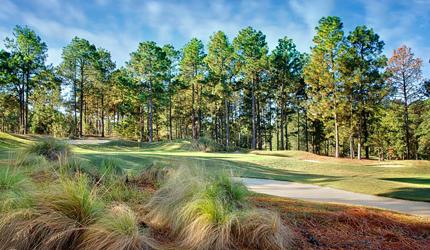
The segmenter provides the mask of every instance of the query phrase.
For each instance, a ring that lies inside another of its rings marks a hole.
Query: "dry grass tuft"
[[[81,242],[82,236],[88,226],[94,223],[103,211],[103,205],[95,196],[94,192],[89,188],[87,178],[83,176],[77,176],[76,179],[63,179],[57,184],[50,187],[47,192],[36,195],[35,199],[37,203],[33,208],[17,210],[9,213],[1,220],[0,233],[0,239],[9,239],[3,244],[7,249],[11,248],[16,249],[73,249]]]
[[[156,243],[147,237],[143,233],[137,222],[137,219],[135,215],[127,206],[121,205],[117,205],[112,208],[109,213],[98,220],[95,224],[90,226],[83,236],[83,240],[79,248],[84,250],[88,249],[89,250],[132,250],[151,249],[155,248]]]
[[[227,173],[205,173],[200,169],[192,169],[188,168],[175,171],[166,182],[153,196],[145,208],[149,211],[146,217],[150,225],[159,228],[169,228],[173,236],[177,240],[176,246],[183,249],[238,249],[243,247],[261,249],[283,249],[287,247],[291,236],[277,214],[266,210],[256,210],[251,208],[246,199],[249,193],[243,184],[232,180]]]
[[[136,183],[138,186],[153,189],[159,188],[166,180],[171,172],[173,171],[172,169],[161,165],[155,164],[154,163],[147,167],[136,177],[134,177],[132,181]]]

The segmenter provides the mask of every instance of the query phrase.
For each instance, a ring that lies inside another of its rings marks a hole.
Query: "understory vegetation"
[[[9,165],[0,168],[0,249],[172,249],[284,249],[290,247],[294,238],[291,230],[281,219],[280,215],[275,211],[255,207],[249,200],[250,193],[244,185],[234,180],[230,174],[225,172],[214,172],[208,173],[198,168],[175,167],[169,168],[152,165],[137,173],[127,172],[123,161],[115,158],[107,158],[94,165],[72,155],[67,144],[51,139],[31,144],[21,152],[15,154]],[[34,164],[29,163],[35,158],[40,159]],[[165,238],[156,237],[164,231]]]

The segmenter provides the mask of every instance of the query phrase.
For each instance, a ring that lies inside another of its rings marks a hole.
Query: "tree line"
[[[209,139],[229,150],[240,148],[279,150],[304,150],[320,154],[358,158],[421,159],[430,157],[430,83],[421,76],[423,61],[414,55],[411,48],[402,45],[388,58],[383,54],[384,43],[374,30],[361,25],[346,34],[340,18],[331,16],[320,18],[309,54],[300,52],[291,38],[280,38],[276,47],[270,52],[264,33],[251,27],[243,28],[231,41],[223,31],[214,32],[206,47],[200,39],[193,38],[179,51],[169,44],[161,46],[151,41],[141,42],[123,67],[117,67],[108,50],[98,48],[89,41],[76,37],[62,50],[62,62],[56,66],[46,64],[47,46],[35,32],[28,27],[16,26],[11,37],[4,39],[4,48],[0,52],[0,129],[5,132],[50,134],[61,137],[81,137],[85,135],[116,136],[150,142],[163,140],[190,139],[195,141]]]

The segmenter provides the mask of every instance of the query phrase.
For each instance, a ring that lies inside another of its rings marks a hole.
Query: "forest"
[[[31,27],[17,25],[9,37],[4,39],[4,49],[0,50],[0,132],[26,134],[31,133],[74,138],[86,136],[117,137],[149,142],[185,139],[215,145],[222,151],[233,151],[243,148],[256,150],[300,150],[336,157],[394,159],[430,159],[430,83],[422,74],[424,61],[414,55],[413,48],[401,45],[389,55],[384,54],[384,40],[371,27],[359,26],[350,31],[346,31],[340,18],[329,16],[320,18],[309,54],[299,51],[293,40],[287,37],[280,38],[275,48],[270,52],[264,33],[251,27],[243,28],[232,40],[222,31],[214,32],[206,45],[198,38],[193,38],[180,49],[169,44],[161,45],[151,41],[142,41],[121,68],[112,60],[110,52],[76,36],[63,50],[60,65],[47,65],[48,46]]]

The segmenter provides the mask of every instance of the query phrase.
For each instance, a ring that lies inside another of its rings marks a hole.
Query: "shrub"
[[[97,249],[120,250],[130,250],[151,249],[155,247],[155,242],[146,237],[143,230],[139,226],[135,214],[127,207],[123,205],[116,205],[106,215],[101,218],[94,224],[90,226],[83,236],[83,240],[79,248],[91,250]]]
[[[203,170],[193,169],[181,169],[173,174],[169,179],[154,195],[146,206],[148,212],[146,218],[149,223],[156,227],[171,229],[172,234],[178,241],[178,247],[186,249],[226,249],[246,247],[260,249],[284,249],[287,245],[291,235],[282,223],[278,215],[267,210],[258,210],[251,208],[246,198],[249,192],[243,184],[235,181],[226,173],[203,173]]]
[[[51,138],[46,138],[48,139],[43,139],[33,144],[29,145],[29,146],[26,150],[27,153],[32,153],[43,156],[47,159],[51,161],[55,161],[60,159],[62,157],[66,157],[71,154],[70,153],[70,149],[68,145],[64,142]]]

